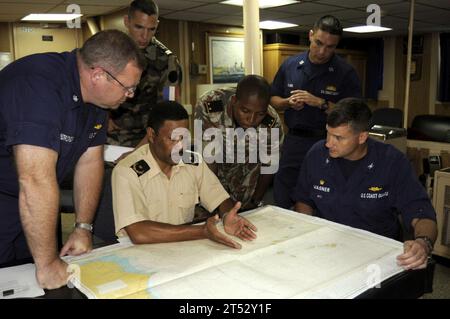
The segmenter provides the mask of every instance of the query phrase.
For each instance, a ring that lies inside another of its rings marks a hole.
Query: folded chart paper
[[[23,265],[5,268],[0,269],[0,299],[23,298],[35,297],[44,295],[44,290],[40,288],[37,282],[35,274],[35,264],[26,264]]]
[[[300,214],[273,206],[267,206],[246,215],[248,219],[258,227],[258,238],[251,242],[241,242],[242,250],[232,249],[208,240],[200,240],[184,242],[146,245],[119,245],[94,251],[90,254],[72,260],[71,264],[79,270],[73,284],[90,298],[311,298],[352,298],[388,278],[403,271],[396,263],[396,256],[404,252],[402,243],[373,234],[313,217]]]

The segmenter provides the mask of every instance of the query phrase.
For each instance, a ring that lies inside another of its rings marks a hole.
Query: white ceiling
[[[316,19],[325,14],[332,14],[339,18],[345,27],[365,24],[368,14],[365,9],[367,5],[373,3],[380,5],[382,12],[381,24],[394,29],[395,34],[407,34],[410,1],[406,0],[303,0],[301,3],[274,8],[260,10],[260,21],[268,19],[299,24],[299,27],[286,29],[283,31],[303,31],[308,30]],[[123,9],[129,4],[130,0],[0,0],[0,22],[15,22],[27,14],[40,12],[47,13],[64,12],[67,5],[73,3],[80,5],[84,18],[110,13]],[[242,25],[242,8],[238,7],[220,4],[220,0],[157,0],[160,10],[160,16],[167,19],[171,19],[240,26]],[[422,33],[440,31],[450,32],[450,0],[416,0],[415,21],[414,33]]]

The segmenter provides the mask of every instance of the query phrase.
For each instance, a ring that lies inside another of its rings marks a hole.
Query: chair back
[[[372,114],[372,126],[375,125],[403,128],[403,111],[399,109],[395,108],[380,108],[375,110],[374,110]]]

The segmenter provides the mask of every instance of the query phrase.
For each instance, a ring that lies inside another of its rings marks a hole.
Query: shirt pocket
[[[194,217],[195,209],[195,205],[199,203],[199,196],[197,191],[193,190],[187,190],[189,191],[180,192],[178,197],[177,200],[177,205],[179,209],[181,214],[181,219],[185,222],[183,223],[188,223],[192,221]]]
[[[140,209],[136,209],[136,213],[138,214],[139,218],[156,222],[162,222],[166,223],[167,221],[163,211],[163,206],[161,200],[153,198],[148,198],[148,196],[145,200],[145,203],[146,201],[145,207],[141,207]]]
[[[336,206],[338,202],[338,198],[336,198],[337,194],[334,190],[328,187],[323,187],[317,186],[311,190],[310,195],[311,200],[313,201],[318,211],[316,212],[317,216],[322,217],[329,215],[333,211]]]

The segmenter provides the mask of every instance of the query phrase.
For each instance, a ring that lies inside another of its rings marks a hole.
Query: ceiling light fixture
[[[379,26],[371,25],[361,25],[363,26],[358,26],[346,28],[343,29],[343,31],[357,33],[363,33],[382,32],[392,30],[392,28],[383,27]]]
[[[260,21],[259,26],[260,29],[266,29],[270,30],[286,28],[298,26],[299,25],[295,24],[283,22],[267,20],[265,21]]]
[[[259,0],[259,8],[261,9],[275,7],[283,6],[298,3],[301,1],[293,0]],[[221,4],[225,4],[239,6],[243,6],[243,0],[228,0],[220,2]]]
[[[68,21],[73,20],[82,16],[82,14],[40,14],[34,13],[28,15],[21,19],[23,21]]]

